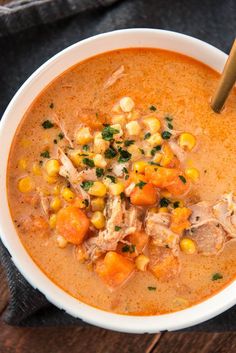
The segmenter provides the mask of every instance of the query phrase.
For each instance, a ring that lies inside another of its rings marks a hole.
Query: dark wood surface
[[[33,328],[26,328],[12,327],[5,324],[0,319],[0,353],[236,353],[236,333],[206,333],[202,332],[194,333],[171,333],[155,334],[151,335],[147,334],[142,335],[118,333],[97,328],[59,327]],[[5,276],[0,266],[0,316],[7,304],[8,298],[8,291]]]

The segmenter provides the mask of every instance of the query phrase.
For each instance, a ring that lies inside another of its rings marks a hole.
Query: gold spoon
[[[236,81],[236,39],[235,39],[226,63],[223,70],[217,89],[211,101],[211,108],[215,111],[213,112],[219,113],[222,109],[226,100]]]

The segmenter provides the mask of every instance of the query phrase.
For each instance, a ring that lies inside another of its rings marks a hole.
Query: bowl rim
[[[233,306],[236,302],[236,280],[213,296],[200,303],[186,309],[176,312],[162,315],[142,316],[122,315],[104,311],[79,301],[64,291],[50,280],[35,263],[26,250],[18,237],[11,218],[7,200],[6,183],[6,169],[11,143],[17,127],[22,118],[22,114],[15,114],[21,111],[25,111],[32,101],[31,97],[36,97],[44,87],[56,77],[58,73],[46,83],[49,71],[53,71],[56,66],[60,73],[66,71],[71,65],[63,63],[63,59],[68,60],[75,52],[83,53],[82,49],[93,52],[92,56],[87,53],[84,57],[88,58],[104,52],[122,48],[117,43],[122,40],[126,46],[122,47],[154,47],[150,45],[144,46],[148,42],[162,41],[164,43],[161,48],[191,56],[196,59],[203,62],[218,71],[222,70],[224,64],[228,56],[220,50],[209,44],[193,37],[176,32],[157,29],[141,28],[126,29],[100,34],[78,42],[66,48],[48,60],[33,73],[18,90],[10,102],[3,115],[0,125],[0,139],[2,143],[2,162],[0,168],[0,199],[1,211],[0,228],[1,240],[9,252],[14,263],[21,273],[31,285],[45,295],[50,302],[67,313],[88,323],[107,329],[130,333],[154,333],[166,330],[178,330],[198,324],[212,318]],[[99,51],[100,46],[112,39],[111,49]],[[24,100],[29,102],[21,109]],[[141,45],[129,44],[133,41]],[[94,54],[95,46],[98,52]],[[182,50],[178,50],[182,44]],[[17,121],[13,122],[15,116]],[[77,62],[85,60],[81,59]]]

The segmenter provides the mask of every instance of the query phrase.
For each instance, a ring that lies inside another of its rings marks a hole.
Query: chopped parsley
[[[128,174],[128,171],[126,167],[123,167],[122,171],[126,174]]]
[[[185,185],[186,183],[187,182],[185,177],[181,175],[179,175],[179,178]]]
[[[91,159],[87,158],[83,158],[82,163],[83,161],[83,165],[84,164],[91,168],[95,167],[94,161]]]
[[[125,140],[124,142],[124,146],[127,147],[133,145],[135,142],[135,140]]]
[[[122,252],[126,252],[133,253],[135,252],[135,245],[132,244],[130,245],[127,244],[122,247]]]
[[[105,158],[110,159],[114,158],[117,154],[117,151],[111,146],[105,151],[104,156],[105,154]]]
[[[109,126],[105,126],[102,132],[102,138],[107,141],[111,141],[113,139],[113,135],[116,134],[118,134],[120,131],[119,130],[112,127],[108,125]]]
[[[135,186],[141,188],[139,189],[143,189],[143,187],[148,183],[141,181],[139,183],[135,184]]]
[[[52,109],[54,108],[54,103],[53,102],[51,103],[50,104],[49,106],[51,110]]]
[[[149,132],[144,135],[144,140],[149,139],[151,137],[151,133]]]
[[[87,145],[83,145],[82,149],[85,151],[88,151],[89,150],[89,146]]]
[[[81,187],[86,191],[87,191],[93,186],[94,182],[92,181],[84,181],[81,183]]]
[[[140,153],[144,155],[145,153],[143,149],[139,148]]]
[[[120,155],[118,159],[118,162],[121,163],[126,162],[130,160],[132,155],[126,150],[124,150],[121,148],[118,149]]]
[[[173,125],[170,123],[167,124],[167,125],[170,130],[174,129],[173,128]]]
[[[89,206],[89,200],[87,199],[85,199],[81,202],[87,207]]]
[[[64,135],[61,131],[58,135],[58,136],[61,141],[64,137]]]
[[[42,127],[45,129],[49,129],[55,126],[54,125],[50,120],[46,120],[42,123]]]
[[[121,227],[116,225],[115,228],[116,233],[117,231],[121,230]]]
[[[169,138],[173,135],[168,131],[163,131],[161,135],[163,139],[171,139]]]
[[[98,168],[100,167],[96,168],[96,175],[98,178],[103,176],[104,174],[104,169],[102,168]]]
[[[215,281],[223,278],[222,274],[218,273],[214,273],[212,276],[212,281]]]
[[[151,151],[151,155],[154,156],[156,152],[161,150],[161,146],[159,145],[155,146]]]
[[[115,177],[111,175],[107,175],[106,177],[110,179],[112,183],[115,183],[116,182],[116,178]]]
[[[179,207],[180,203],[179,201],[175,201],[173,204],[174,209]]]
[[[158,109],[153,105],[152,105],[148,108],[152,111],[156,111]]]
[[[50,158],[50,154],[48,150],[43,151],[40,155],[41,157],[46,158]]]
[[[165,119],[166,121],[171,122],[172,122],[173,118],[169,116],[166,116]]]
[[[160,166],[160,164],[152,161],[149,161],[148,164],[158,166]]]
[[[163,207],[167,207],[170,203],[170,201],[166,198],[161,198],[160,201],[160,206]]]
[[[148,290],[151,291],[155,291],[156,289],[156,287],[152,286],[148,286]]]

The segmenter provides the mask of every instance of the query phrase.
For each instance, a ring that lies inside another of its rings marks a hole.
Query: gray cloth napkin
[[[91,0],[33,0],[31,1],[14,1],[7,6],[0,6],[0,114],[3,112],[15,92],[31,73],[44,62],[59,51],[83,38],[106,31],[124,28],[139,27],[161,28],[180,32],[194,36],[206,41],[227,52],[231,45],[236,34],[236,0],[201,0],[145,0],[105,0],[101,1]],[[0,259],[6,271],[10,292],[10,302],[4,314],[4,319],[8,324],[27,326],[49,325],[84,324],[81,320],[77,320],[50,304],[43,295],[31,287],[18,271],[12,262],[10,256],[4,247],[0,242]],[[196,331],[236,331],[236,306],[216,318],[190,329]]]

